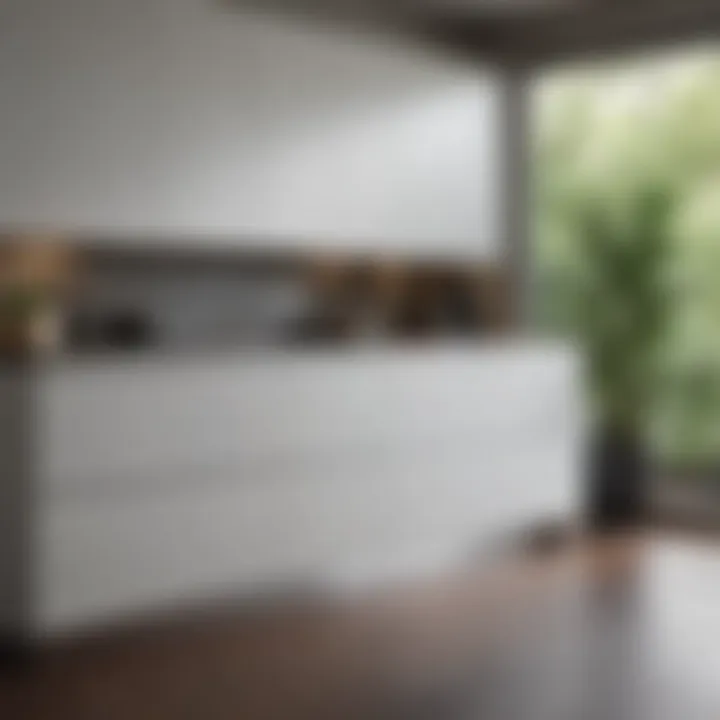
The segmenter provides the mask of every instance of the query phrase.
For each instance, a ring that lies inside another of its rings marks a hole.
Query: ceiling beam
[[[431,23],[436,33],[446,35],[448,42],[475,52],[479,58],[489,55],[504,63],[532,67],[543,66],[550,63],[608,55],[720,38],[720,4],[696,1],[651,3],[640,0],[622,5],[606,0],[590,6],[561,9],[535,14],[531,17],[457,22],[436,19]]]
[[[486,62],[495,62],[506,66],[541,67],[549,63],[634,51],[656,46],[664,46],[720,37],[720,3],[710,0],[546,0],[526,0],[514,9],[510,0],[506,6],[497,1],[488,5],[481,0],[466,0],[448,4],[442,0],[216,0],[230,7],[246,6],[267,12],[288,13],[313,24],[321,21],[353,28],[372,28],[416,38],[440,45],[446,50]]]

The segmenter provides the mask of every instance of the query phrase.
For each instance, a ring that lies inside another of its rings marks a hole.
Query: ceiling
[[[320,16],[336,20],[379,24],[420,34],[480,57],[491,57],[501,61],[531,65],[591,53],[606,53],[653,44],[720,36],[720,0],[225,0],[233,3],[248,2],[311,16]]]
[[[469,12],[462,17],[435,16],[431,24],[450,39],[467,48],[496,55],[506,60],[534,64],[594,54],[604,54],[720,37],[720,2],[716,0],[588,0],[571,4],[538,7],[536,11],[523,14],[518,12],[492,17],[479,12],[474,20]]]

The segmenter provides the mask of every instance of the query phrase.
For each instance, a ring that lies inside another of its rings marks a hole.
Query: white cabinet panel
[[[42,462],[38,479],[35,577],[38,593],[34,607],[40,628],[50,632],[98,621],[168,602],[294,582],[367,583],[407,571],[461,561],[482,546],[546,520],[577,518],[583,424],[576,362],[568,352],[510,347],[417,352],[405,351],[263,357],[246,355],[123,364],[97,361],[49,368],[39,382],[37,442]]]

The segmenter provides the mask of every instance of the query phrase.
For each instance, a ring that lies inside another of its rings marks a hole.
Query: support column
[[[511,288],[510,296],[511,312],[514,328],[520,330],[527,328],[531,322],[532,312],[532,251],[531,244],[532,188],[531,127],[532,115],[531,84],[532,74],[527,67],[507,65],[500,70],[501,96],[501,111],[500,164],[502,177],[500,181],[501,224],[505,266],[509,275]]]

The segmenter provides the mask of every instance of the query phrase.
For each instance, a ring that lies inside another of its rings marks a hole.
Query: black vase
[[[644,443],[633,435],[607,429],[596,432],[590,458],[590,474],[589,513],[591,525],[598,530],[629,528],[640,524],[647,518],[649,486],[649,463]]]

